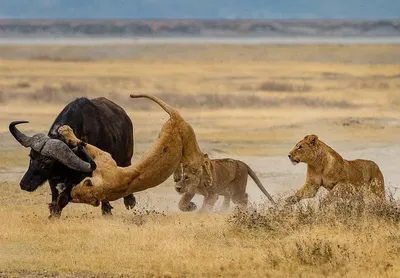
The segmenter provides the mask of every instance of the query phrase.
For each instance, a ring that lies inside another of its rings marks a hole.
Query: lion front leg
[[[67,125],[62,126],[58,128],[58,133],[63,137],[67,144],[74,147],[78,146],[79,147],[84,147],[84,151],[88,153],[93,159],[96,159],[97,155],[105,152],[98,148],[93,145],[89,144],[78,139],[75,135],[71,127]]]
[[[286,199],[286,203],[289,204],[294,204],[298,202],[303,199],[307,198],[311,198],[315,197],[318,191],[319,187],[320,186],[316,184],[311,182],[307,182],[298,190],[297,190],[295,194],[287,198]]]
[[[203,213],[212,211],[213,207],[215,203],[218,199],[218,194],[210,194],[204,197],[204,199],[203,204],[199,212]]]
[[[71,127],[67,125],[64,125],[58,128],[58,132],[65,140],[67,144],[73,146],[77,146],[80,142],[80,141],[75,135]]]
[[[179,200],[179,205],[178,205],[180,210],[183,211],[187,212],[188,211],[193,211],[197,209],[197,207],[195,203],[191,202],[191,201],[195,194],[193,193],[189,193],[187,192],[183,194],[180,201]]]

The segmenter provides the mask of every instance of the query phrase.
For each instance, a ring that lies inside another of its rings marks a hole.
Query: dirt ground
[[[114,215],[106,218],[101,216],[100,208],[71,203],[64,210],[61,219],[54,221],[47,220],[50,192],[47,183],[32,193],[21,191],[18,182],[29,165],[28,150],[20,146],[7,131],[8,123],[13,120],[30,120],[20,128],[28,133],[46,132],[61,109],[76,96],[107,96],[126,109],[134,124],[136,141],[134,161],[138,160],[155,139],[167,116],[161,109],[145,100],[130,100],[129,93],[141,92],[154,93],[180,109],[182,116],[193,126],[202,150],[212,158],[232,157],[244,161],[255,171],[266,188],[277,199],[293,192],[304,182],[306,165],[293,166],[286,156],[291,148],[306,135],[313,133],[347,159],[361,158],[374,160],[383,172],[387,189],[400,199],[400,176],[398,172],[398,158],[400,154],[400,65],[386,62],[390,55],[400,55],[400,46],[366,46],[365,53],[373,56],[364,61],[359,53],[355,64],[348,59],[349,52],[354,54],[354,46],[340,46],[331,61],[308,61],[311,50],[302,45],[296,56],[296,46],[286,46],[280,56],[258,61],[240,55],[245,50],[226,46],[224,54],[218,61],[210,60],[213,47],[188,51],[187,55],[163,60],[154,48],[139,58],[135,57],[125,60],[81,60],[77,61],[39,58],[35,59],[18,58],[18,50],[0,49],[3,57],[12,53],[12,58],[0,60],[0,224],[0,277],[55,277],[95,276],[176,277],[225,276],[230,277],[347,276],[396,277],[400,272],[400,251],[400,243],[399,224],[390,227],[374,222],[364,226],[378,234],[386,226],[384,233],[373,235],[349,231],[341,227],[334,229],[336,235],[332,236],[327,226],[304,228],[282,238],[267,231],[237,230],[227,222],[233,209],[227,214],[200,215],[196,213],[183,213],[178,210],[179,195],[174,191],[172,177],[156,188],[134,194],[138,202],[135,212],[126,211],[121,200],[112,203]],[[318,266],[287,258],[286,264],[273,267],[268,263],[269,254],[284,246],[294,247],[299,238],[317,240],[342,241],[357,255],[339,265],[329,262]],[[250,178],[247,189],[253,204],[268,206],[268,202]],[[244,49],[257,53],[277,50],[276,46],[260,46]],[[319,53],[331,55],[332,48],[319,47]],[[194,200],[199,207],[203,199],[197,195]],[[66,53],[79,53],[77,49],[66,48]],[[355,261],[368,260],[368,267]],[[367,249],[360,248],[366,242],[372,242]],[[160,47],[159,51],[173,51],[168,47]],[[220,53],[222,46],[215,46],[215,53]],[[226,57],[242,57],[236,61]],[[87,48],[81,53],[91,53]]]

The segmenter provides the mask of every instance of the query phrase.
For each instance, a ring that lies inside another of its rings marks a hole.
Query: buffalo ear
[[[313,134],[311,135],[307,135],[305,138],[308,143],[313,146],[315,146],[318,140],[318,136]]]

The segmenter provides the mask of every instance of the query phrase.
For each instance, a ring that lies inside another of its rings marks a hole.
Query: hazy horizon
[[[151,0],[120,0],[116,1],[106,0],[88,0],[83,2],[76,0],[16,0],[12,1],[0,0],[0,19],[79,19],[83,20],[104,19],[116,20],[121,19],[165,19],[195,19],[199,20],[216,19],[232,19],[311,20],[371,20],[400,19],[400,0],[384,0],[380,1],[368,0],[340,0],[336,1],[318,0],[297,0],[291,1],[285,0],[278,2],[271,3],[261,0],[204,0],[200,1],[190,0],[165,0],[161,1]]]

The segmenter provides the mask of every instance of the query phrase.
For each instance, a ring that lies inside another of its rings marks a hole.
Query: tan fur
[[[134,192],[141,191],[159,185],[175,172],[180,164],[189,167],[199,168],[203,162],[203,155],[200,150],[192,127],[180,116],[179,112],[154,96],[144,95],[131,95],[132,98],[147,98],[152,100],[159,104],[171,117],[163,126],[157,140],[136,164],[128,167],[118,167],[110,154],[99,149],[92,145],[86,144],[87,152],[91,155],[97,166],[91,178],[86,178],[72,190],[72,202],[85,203],[97,206],[100,201],[112,201],[128,195]],[[66,140],[69,144],[74,145],[78,144],[80,140],[76,138],[71,128],[67,126],[63,126],[59,128],[59,132]]]
[[[379,168],[376,163],[372,161],[359,159],[350,161],[344,159],[334,150],[318,139],[317,135],[309,135],[296,144],[289,154],[290,161],[295,164],[302,162],[308,164],[306,181],[304,185],[292,196],[286,199],[288,203],[295,203],[304,198],[311,198],[315,196],[319,188],[323,187],[327,189],[329,193],[325,201],[329,201],[336,197],[347,198],[362,191],[368,193],[372,193],[376,198],[385,199],[384,182],[384,178]]]
[[[182,167],[182,178],[176,183],[175,188],[177,192],[183,195],[179,203],[180,210],[185,211],[196,210],[196,205],[191,200],[195,194],[200,194],[204,196],[203,206],[200,210],[202,212],[211,211],[219,195],[224,196],[223,210],[228,209],[232,198],[233,203],[238,205],[243,208],[247,206],[248,200],[248,196],[246,190],[248,176],[249,174],[265,195],[269,198],[272,203],[275,203],[260,181],[250,167],[245,163],[241,161],[227,158],[210,160],[207,154],[204,154],[205,161],[201,168],[192,168]]]

